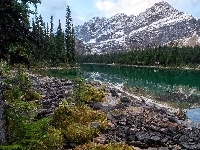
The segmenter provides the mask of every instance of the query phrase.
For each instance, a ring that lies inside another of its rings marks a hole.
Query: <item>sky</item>
[[[137,15],[142,12],[154,5],[156,3],[163,1],[163,0],[40,0],[43,2],[40,4],[38,4],[38,13],[41,14],[45,22],[50,22],[50,16],[53,15],[54,17],[54,25],[56,29],[57,27],[59,18],[60,20],[61,18],[61,23],[64,28],[65,22],[66,7],[69,6],[72,12],[72,17],[74,26],[81,25],[85,22],[88,21],[94,17],[110,17],[118,13],[124,13],[128,15]],[[191,14],[191,15],[200,19],[200,0],[165,0],[167,2],[173,7],[178,10],[181,11]]]

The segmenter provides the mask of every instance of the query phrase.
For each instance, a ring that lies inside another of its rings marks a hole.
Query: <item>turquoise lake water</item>
[[[157,100],[172,104],[172,106],[178,107],[184,109],[188,109],[187,115],[191,120],[200,122],[200,106],[200,71],[194,70],[169,69],[152,68],[125,66],[100,65],[94,64],[82,64],[81,69],[69,70],[53,70],[49,73],[63,77],[73,77],[75,76],[79,78],[83,78],[86,80],[96,80],[109,83],[115,85],[119,84],[127,87],[131,89],[136,92],[141,93],[147,96],[151,96]],[[190,109],[195,107],[197,109]]]

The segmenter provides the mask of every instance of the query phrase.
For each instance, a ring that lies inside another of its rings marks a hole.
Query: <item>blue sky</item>
[[[49,22],[50,20],[50,16],[52,15],[54,16],[54,20],[55,28],[57,28],[58,20],[59,19],[61,19],[62,26],[64,27],[65,23],[65,18],[66,8],[68,4],[72,12],[73,24],[76,25],[80,25],[84,23],[86,21],[88,21],[94,17],[100,16],[101,17],[110,17],[118,13],[124,13],[128,15],[137,15],[153,5],[155,3],[163,1],[163,0],[40,0],[43,2],[40,4],[38,4],[38,11],[40,15],[41,13],[43,17],[45,22]],[[167,2],[171,5],[176,9],[180,11],[186,12],[200,19],[200,0],[165,0]]]

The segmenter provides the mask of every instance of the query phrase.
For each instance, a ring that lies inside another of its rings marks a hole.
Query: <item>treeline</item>
[[[66,18],[65,31],[62,30],[61,21],[58,22],[58,27],[54,27],[53,16],[50,17],[50,23],[45,23],[41,15],[38,15],[37,8],[37,4],[40,3],[40,0],[8,0],[10,1],[1,1],[0,12],[1,15],[0,20],[0,47],[0,58],[8,61],[12,60],[12,56],[21,59],[22,63],[27,62],[28,59],[32,64],[40,62],[44,62],[56,65],[60,63],[66,63],[75,64],[75,40],[72,21],[71,12],[70,8],[67,5],[66,12]],[[30,9],[30,4],[32,4],[36,7],[34,11]],[[29,20],[30,15],[34,16],[31,23]],[[16,63],[20,63],[19,59]]]
[[[46,25],[41,15],[37,16],[37,14],[36,14],[34,19],[32,19],[32,34],[34,38],[35,36],[36,41],[36,45],[32,44],[29,50],[29,56],[35,60],[33,61],[45,61],[49,63],[55,64],[64,63],[68,63],[72,64],[75,63],[75,40],[73,26],[71,15],[71,11],[70,11],[69,7],[67,7],[66,14],[66,18],[65,31],[62,30],[62,26],[60,20],[59,18],[59,20],[57,29],[55,33],[54,32],[53,16],[50,17],[50,26],[47,22]]]
[[[92,55],[84,55],[78,56],[78,62],[81,63],[100,63],[111,64],[115,63],[115,64],[136,65],[152,65],[173,66],[181,66],[192,65],[196,65],[200,64],[200,48],[199,46],[191,47],[181,47],[181,48],[174,46],[175,47],[169,46],[163,46],[165,47],[160,47],[149,49],[151,48],[144,50],[136,50],[119,53],[113,53],[100,55],[96,54]]]

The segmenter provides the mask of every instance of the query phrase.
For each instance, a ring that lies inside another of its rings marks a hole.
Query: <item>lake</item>
[[[200,107],[200,71],[196,70],[167,69],[161,68],[150,68],[142,67],[122,66],[106,65],[88,64],[80,64],[81,69],[71,70],[52,70],[50,74],[58,75],[63,77],[65,76],[74,78],[74,76],[83,78],[86,80],[92,80],[105,82],[109,83],[113,85],[123,85],[131,92],[137,95],[143,95],[149,98],[151,98],[162,103],[167,103],[173,107],[177,107],[181,109],[189,109],[187,113],[190,119],[196,121],[200,121],[200,120],[196,119],[199,113],[200,116],[200,109],[197,108]]]

